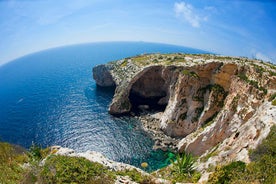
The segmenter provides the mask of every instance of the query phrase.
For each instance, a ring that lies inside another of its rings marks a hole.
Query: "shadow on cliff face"
[[[93,86],[88,87],[84,90],[85,96],[90,102],[90,99],[93,104],[95,99],[98,103],[108,104],[107,105],[111,102],[114,95],[115,89],[115,87],[103,87],[96,85],[96,88],[92,87]],[[96,99],[95,97],[96,95]]]
[[[136,92],[131,91],[130,94],[129,98],[132,105],[132,107],[131,111],[135,112],[139,112],[141,110],[158,111],[164,111],[167,105],[168,104],[160,104],[158,103],[160,100],[161,99],[167,95],[159,96],[158,96],[147,98],[146,98],[135,93]]]
[[[136,112],[140,110],[159,111],[164,111],[168,103],[168,93],[166,81],[162,78],[162,68],[160,67],[152,67],[151,69],[146,72],[139,78],[134,82],[131,88],[129,95],[129,99],[131,104],[132,104],[132,109],[130,110]]]

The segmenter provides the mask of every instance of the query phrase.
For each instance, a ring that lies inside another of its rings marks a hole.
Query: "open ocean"
[[[109,89],[98,89],[92,77],[92,67],[98,64],[102,64],[111,61],[146,53],[172,53],[176,52],[189,53],[204,53],[204,51],[185,47],[161,44],[138,42],[104,42],[102,43],[96,43],[76,45],[57,48],[46,50],[22,57],[0,67],[0,140],[20,145],[27,148],[34,142],[44,147],[54,145],[58,145],[71,148],[77,151],[84,151],[91,150],[100,152],[111,159],[140,166],[141,162],[148,162],[151,170],[161,167],[163,163],[162,159],[166,158],[165,153],[158,151],[152,151],[153,142],[147,133],[142,130],[140,122],[133,118],[129,117],[114,117],[108,114],[108,106],[111,101],[113,95],[113,91]]]

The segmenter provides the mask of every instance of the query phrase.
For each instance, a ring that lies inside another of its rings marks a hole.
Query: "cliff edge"
[[[276,122],[276,108],[271,101],[275,101],[276,95],[276,66],[270,63],[266,63],[258,60],[251,60],[247,58],[196,54],[198,55],[175,53],[177,54],[147,54],[108,63],[104,65],[100,65],[93,68],[93,75],[97,84],[101,86],[116,86],[115,94],[109,108],[110,114],[117,115],[121,115],[129,113],[142,107],[159,113],[155,126],[159,127],[166,135],[182,139],[177,146],[179,152],[190,152],[205,159],[205,164],[200,165],[201,169],[207,168],[209,164],[213,164],[235,160],[250,161],[248,155],[248,150],[255,149],[260,142],[267,136],[271,128]]]

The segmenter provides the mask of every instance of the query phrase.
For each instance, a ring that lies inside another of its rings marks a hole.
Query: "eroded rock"
[[[98,85],[102,87],[108,87],[115,86],[115,83],[111,74],[109,70],[106,65],[99,65],[93,68],[93,77],[95,80],[97,84]]]
[[[255,60],[249,60],[246,58],[237,58],[209,55],[195,55],[173,54],[162,55],[158,54],[153,54],[149,55],[143,55],[114,62],[105,65],[115,82],[116,86],[115,94],[109,109],[110,114],[119,114],[128,113],[139,107],[150,107],[145,110],[151,110],[160,111],[158,119],[152,127],[158,127],[168,136],[182,138],[178,145],[178,152],[186,151],[202,157],[213,151],[220,154],[214,154],[211,160],[212,163],[232,159],[240,159],[244,161],[248,161],[248,149],[254,148],[267,134],[267,132],[272,125],[276,123],[275,113],[269,109],[275,109],[267,99],[271,94],[276,92],[276,85],[275,66]],[[169,145],[161,141],[155,146]],[[270,115],[264,112],[271,112]]]

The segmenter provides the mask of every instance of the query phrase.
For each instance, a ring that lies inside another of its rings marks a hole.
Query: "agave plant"
[[[176,157],[176,161],[171,161],[173,165],[173,170],[178,173],[180,174],[182,173],[187,174],[191,175],[189,174],[193,173],[194,169],[194,165],[195,161],[192,155],[190,154],[183,153],[181,154],[177,154]]]

